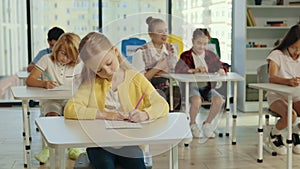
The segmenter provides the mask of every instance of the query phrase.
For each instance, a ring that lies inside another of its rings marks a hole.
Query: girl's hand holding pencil
[[[124,119],[129,121],[132,122],[141,122],[145,121],[149,119],[148,113],[143,111],[137,110],[139,109],[134,109],[133,111],[129,112],[129,114],[128,119]]]
[[[291,87],[299,86],[300,82],[300,78],[298,77],[294,77],[290,79],[288,79],[289,81],[288,80],[288,85],[293,86]]]
[[[44,88],[48,89],[52,89],[57,86],[59,85],[55,80],[54,82],[50,75],[46,72],[43,72],[44,76],[49,80],[47,81],[45,81],[45,83]]]
[[[293,86],[298,86],[300,83],[300,77],[297,77],[288,71],[287,70],[285,71],[291,78],[290,80],[289,78],[288,85],[295,87]]]
[[[44,88],[48,89],[52,89],[57,86],[60,85],[55,81],[44,81]]]
[[[143,93],[138,102],[136,105],[134,110],[130,112],[129,113],[128,119],[125,119],[132,122],[141,122],[145,121],[149,119],[148,113],[143,111],[140,111],[138,108],[140,105],[145,96],[145,93]]]

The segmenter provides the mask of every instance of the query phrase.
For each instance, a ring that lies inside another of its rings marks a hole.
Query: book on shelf
[[[266,21],[266,25],[269,26],[275,26],[273,27],[280,26],[287,26],[287,25],[286,21],[274,20],[276,21]]]
[[[266,21],[266,24],[280,24],[284,23],[284,21]]]
[[[300,5],[300,1],[299,0],[293,1],[290,0],[289,5],[296,5],[294,6]]]
[[[249,26],[256,26],[256,22],[255,21],[254,16],[251,9],[248,8],[247,11],[247,23],[249,19]]]
[[[251,20],[250,21],[250,17],[247,13],[246,18],[247,22],[247,26],[253,26]]]
[[[273,24],[268,24],[271,26],[275,26],[273,27],[279,26],[277,27],[283,26],[281,27],[289,26],[285,23],[275,23]]]

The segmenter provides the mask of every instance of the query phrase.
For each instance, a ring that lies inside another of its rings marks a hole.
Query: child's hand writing
[[[143,111],[137,110],[139,109],[134,109],[133,111],[129,112],[129,115],[128,120],[132,122],[141,122],[145,121],[149,119],[148,113],[147,113]]]
[[[197,71],[197,69],[190,69],[189,68],[188,73],[196,73]]]
[[[289,85],[293,87],[298,86],[300,83],[300,77],[297,77],[289,79]]]
[[[195,73],[199,73],[197,72],[204,73],[208,73],[205,67],[200,67],[195,69]]]
[[[58,84],[56,81],[45,81],[45,83],[44,88],[49,89],[51,89],[59,85]]]

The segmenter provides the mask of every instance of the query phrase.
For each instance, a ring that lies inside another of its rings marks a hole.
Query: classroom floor
[[[231,137],[218,137],[209,140],[204,144],[199,144],[199,139],[194,139],[188,147],[179,147],[179,169],[254,169],[279,169],[286,168],[286,156],[271,156],[268,152],[264,151],[264,163],[256,163],[257,155],[257,146],[258,142],[257,137],[257,128],[258,118],[257,113],[240,113],[239,111],[237,121],[237,145],[231,145]],[[0,158],[0,169],[19,169],[23,168],[23,149],[22,124],[21,107],[10,107],[8,108],[0,108]],[[168,153],[160,151],[168,145],[160,145],[158,146],[150,146],[150,149],[153,156],[153,169],[168,169]],[[49,162],[42,166],[35,160],[33,156],[40,150],[42,145],[40,133],[35,131],[35,126],[32,125],[32,143],[31,148],[32,152],[32,160],[33,168],[45,169],[49,167]],[[34,124],[34,119],[39,117],[39,108],[31,108],[31,125]],[[300,155],[293,155],[293,168],[300,168],[300,162],[299,164]],[[205,113],[199,113],[197,119],[197,120],[200,125],[207,113],[206,109],[201,111]],[[225,121],[224,117],[219,124],[218,131],[224,131]],[[67,160],[67,169],[72,169],[74,164],[73,160]]]

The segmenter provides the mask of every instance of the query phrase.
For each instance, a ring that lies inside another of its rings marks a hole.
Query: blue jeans
[[[104,148],[100,147],[95,147],[87,148],[87,151],[88,157],[92,166],[96,169],[115,169],[116,165],[120,166],[124,169],[132,169],[133,167],[136,169],[146,169],[146,167],[144,161],[143,151],[137,146],[127,146],[119,149],[116,149],[108,147]]]

